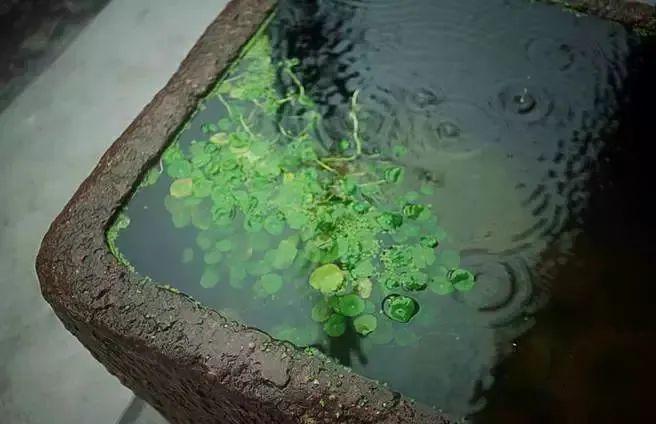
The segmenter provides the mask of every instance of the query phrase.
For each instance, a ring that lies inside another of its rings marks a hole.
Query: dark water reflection
[[[480,422],[617,422],[649,416],[650,387],[655,375],[654,321],[650,309],[654,293],[649,260],[654,258],[650,166],[653,150],[649,112],[656,90],[652,81],[656,65],[644,62],[646,46],[619,25],[588,17],[577,17],[556,8],[521,0],[339,0],[327,1],[284,0],[270,30],[276,58],[299,58],[302,81],[325,117],[318,135],[328,149],[351,130],[348,112],[352,94],[359,89],[363,141],[368,152],[385,151],[400,143],[409,149],[405,164],[418,179],[431,181],[436,188],[432,202],[455,247],[463,251],[463,263],[477,274],[478,285],[470,292],[441,299],[437,316],[416,316],[433,324],[433,331],[422,335],[416,349],[371,345],[354,334],[318,345],[325,351],[364,375],[387,382],[392,388],[458,416],[469,416]],[[194,279],[168,263],[179,261],[179,245],[193,245],[193,236],[173,233],[151,215],[130,212],[133,224],[118,242],[137,269],[162,281]],[[148,197],[136,196],[130,207],[136,212],[150,205]],[[164,197],[165,184],[153,187],[153,199]],[[243,317],[254,324],[271,317]],[[190,294],[209,304],[213,302],[190,289]],[[155,244],[156,254],[144,255]],[[144,240],[143,230],[154,236]]]
[[[653,372],[640,376],[640,368],[655,369],[645,362],[653,352],[653,320],[649,312],[649,261],[654,249],[643,243],[653,231],[645,194],[651,190],[645,185],[649,133],[647,111],[655,93],[648,66],[642,63],[636,40],[621,26],[592,18],[579,18],[554,8],[523,1],[345,1],[283,2],[275,31],[279,56],[301,58],[304,80],[326,116],[323,141],[328,145],[348,131],[348,101],[355,89],[360,90],[366,116],[368,150],[377,151],[401,142],[413,152],[406,164],[424,171],[440,183],[434,201],[444,227],[448,229],[482,284],[457,300],[479,312],[478,325],[449,323],[447,332],[438,331],[424,344],[443,348],[395,355],[399,363],[428,370],[438,361],[443,371],[426,377],[444,381],[422,384],[420,377],[397,388],[423,399],[422,390],[439,390],[440,405],[451,412],[466,413],[482,409],[476,420],[497,421],[599,422],[646,414],[635,402],[646,397]],[[396,380],[387,363],[377,368],[374,360],[367,366],[374,375]],[[490,374],[494,362],[504,358],[502,365]]]

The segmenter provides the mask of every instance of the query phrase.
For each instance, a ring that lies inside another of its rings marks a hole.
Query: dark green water
[[[654,93],[654,65],[644,60],[644,46],[621,26],[589,17],[577,17],[556,8],[522,1],[284,1],[266,32],[273,64],[295,57],[300,63],[292,70],[313,106],[284,101],[268,116],[244,99],[230,101],[230,112],[216,96],[210,96],[179,137],[180,153],[195,166],[221,157],[222,141],[207,124],[241,113],[249,130],[272,145],[272,150],[232,149],[230,154],[272,158],[287,145],[285,133],[301,134],[310,120],[305,112],[317,110],[321,118],[309,133],[321,157],[354,153],[354,110],[363,151],[356,161],[367,169],[403,167],[403,181],[383,186],[372,203],[386,210],[409,203],[430,205],[435,218],[414,221],[406,215],[403,230],[380,235],[382,247],[438,235],[440,243],[427,270],[431,280],[443,269],[464,268],[476,275],[474,287],[445,288],[431,283],[425,290],[386,289],[372,274],[372,295],[364,296],[364,312],[377,318],[377,330],[366,336],[359,335],[350,317],[343,335],[331,338],[310,312],[324,297],[307,282],[312,271],[330,260],[316,262],[306,256],[307,244],[287,220],[278,232],[275,221],[261,227],[237,212],[228,225],[216,225],[212,196],[178,186],[180,198],[171,197],[171,183],[179,176],[170,156],[163,161],[158,182],[139,190],[126,209],[131,224],[118,235],[117,247],[142,275],[172,286],[242,322],[303,345],[313,345],[362,374],[388,383],[392,388],[457,416],[484,422],[615,422],[650,417],[649,392],[655,374],[650,262],[653,257],[650,194],[651,131],[649,110]],[[420,311],[405,325],[382,315],[383,298],[392,292],[417,299]],[[276,187],[248,185],[242,190],[262,200],[267,193],[303,176],[302,167],[287,166]],[[267,80],[280,100],[299,86],[279,67]],[[258,74],[247,59],[228,78]],[[210,189],[222,192],[230,174],[222,168]],[[338,173],[356,172],[334,161]],[[346,217],[324,232],[335,234]],[[340,150],[341,139],[351,140],[345,151]],[[199,154],[195,146],[215,145]],[[408,154],[396,155],[400,145]]]

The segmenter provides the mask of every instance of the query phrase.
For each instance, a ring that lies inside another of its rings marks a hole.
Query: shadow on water
[[[656,61],[653,55],[656,44],[652,41],[634,49],[634,53],[627,61],[628,77],[624,85],[622,104],[616,115],[617,127],[606,139],[587,186],[590,197],[587,209],[571,227],[580,232],[571,249],[568,262],[556,266],[559,252],[547,251],[540,266],[550,269],[550,302],[537,316],[537,325],[520,340],[516,352],[498,367],[496,385],[488,394],[489,405],[476,419],[484,422],[653,422],[656,417],[651,400],[656,371],[653,359],[656,355],[655,323],[652,305],[656,291],[652,283],[652,262],[656,252],[653,242],[656,232],[653,223],[654,207],[648,196],[653,190],[654,173],[652,164],[656,149],[653,143],[653,100],[656,96]]]

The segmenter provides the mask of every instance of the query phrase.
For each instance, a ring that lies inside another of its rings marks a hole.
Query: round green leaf
[[[247,269],[248,274],[255,276],[261,276],[270,272],[271,268],[270,264],[265,260],[260,260],[254,263],[250,263]]]
[[[383,302],[383,311],[387,317],[395,321],[405,323],[409,322],[414,317],[418,311],[419,307],[416,301],[410,297],[402,295],[393,294],[386,297]]]
[[[211,136],[209,141],[214,144],[217,145],[222,146],[228,144],[229,140],[228,141],[228,136],[226,133],[220,132],[222,133],[217,133]]]
[[[209,229],[212,223],[212,215],[211,211],[208,206],[204,207],[199,206],[194,208],[191,214],[191,222],[193,226],[201,230],[205,230]]]
[[[377,319],[374,315],[366,314],[367,315],[362,315],[356,318],[353,322],[354,327],[357,333],[365,336],[375,331],[377,327]]]
[[[331,337],[338,337],[344,334],[346,329],[346,320],[344,316],[337,314],[332,314],[324,323],[323,328],[326,334]]]
[[[193,181],[193,189],[192,191],[194,196],[200,198],[209,197],[212,191],[212,182],[205,178],[201,178]]]
[[[219,251],[214,250],[206,253],[205,252],[204,258],[204,262],[209,265],[213,265],[217,264],[222,261],[223,254]]]
[[[264,221],[264,229],[269,233],[273,235],[280,235],[284,230],[285,225],[284,218],[277,213],[275,213],[268,216]]]
[[[452,283],[444,276],[437,276],[439,277],[434,277],[429,280],[429,286],[430,290],[439,295],[446,295],[451,293],[454,291],[454,287]]]
[[[217,242],[216,242],[215,246],[218,251],[223,252],[228,252],[232,250],[233,246],[232,241],[229,239],[224,239]]]
[[[266,293],[272,295],[278,292],[282,288],[283,282],[282,278],[278,274],[272,273],[263,275],[260,279],[259,282]]]
[[[403,208],[403,214],[407,217],[412,219],[416,219],[423,212],[425,208],[423,205],[412,203],[407,203]]]
[[[192,169],[192,165],[188,161],[184,159],[177,159],[169,163],[166,168],[166,171],[169,176],[175,179],[187,178],[191,173]]]
[[[475,283],[475,276],[470,272],[466,270],[462,269],[455,269],[450,272],[448,277],[450,282],[451,282],[456,290],[463,292],[469,291],[474,287]]]
[[[243,287],[246,275],[246,271],[243,266],[232,266],[229,270],[229,282],[231,287],[236,288],[241,288]]]
[[[292,239],[285,239],[280,242],[277,249],[275,251],[272,262],[272,266],[277,269],[280,270],[287,268],[292,265],[292,264],[297,254],[296,240]]]
[[[403,218],[401,215],[387,212],[382,213],[377,219],[378,224],[380,225],[383,230],[389,231],[394,230],[400,227],[403,223]]]
[[[315,305],[312,309],[311,314],[312,320],[320,323],[326,321],[330,317],[332,313],[332,309],[330,307],[325,301],[321,301],[321,302]]]
[[[360,315],[364,310],[365,306],[365,302],[358,296],[354,294],[349,294],[339,298],[338,306],[336,311],[343,315],[349,317],[354,317]]]
[[[170,193],[172,197],[178,198],[182,198],[187,197],[191,195],[193,191],[193,183],[191,178],[185,178],[183,179],[178,179],[173,182],[170,187]]]
[[[326,264],[314,270],[311,275],[309,281],[311,286],[325,295],[329,295],[338,291],[343,287],[344,281],[344,275],[342,270],[335,264]]]
[[[375,269],[370,259],[364,259],[357,263],[351,272],[354,278],[362,278],[369,277],[375,273]]]
[[[368,278],[364,278],[356,281],[355,286],[355,291],[360,297],[364,299],[368,299],[371,295],[373,287],[372,281]]]
[[[437,263],[449,269],[459,268],[460,264],[460,255],[457,251],[453,250],[446,249],[439,251],[439,248],[436,260]]]
[[[218,271],[214,268],[206,268],[202,276],[200,281],[200,285],[204,288],[211,288],[215,287],[218,283],[220,278]]]
[[[196,242],[197,246],[204,250],[208,250],[214,245],[215,241],[214,234],[210,231],[200,231],[196,237]]]

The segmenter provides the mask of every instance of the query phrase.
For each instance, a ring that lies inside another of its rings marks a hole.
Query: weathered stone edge
[[[622,0],[537,0],[547,3],[558,5],[570,10],[591,15],[625,24],[646,35],[652,35],[656,34],[656,8],[648,4],[636,1]]]
[[[310,423],[333,422],[356,423],[430,423],[447,422],[446,418],[436,411],[418,406],[381,385],[349,371],[321,355],[308,353],[272,339],[262,332],[228,321],[216,312],[204,308],[186,297],[144,281],[116,260],[107,247],[105,232],[116,213],[130,196],[143,174],[157,159],[168,143],[194,110],[198,102],[238,55],[240,49],[255,32],[274,7],[275,0],[233,0],[209,27],[169,82],[103,156],[91,175],[85,180],[47,232],[37,257],[37,271],[43,295],[64,324],[112,374],[150,403],[173,423]]]

